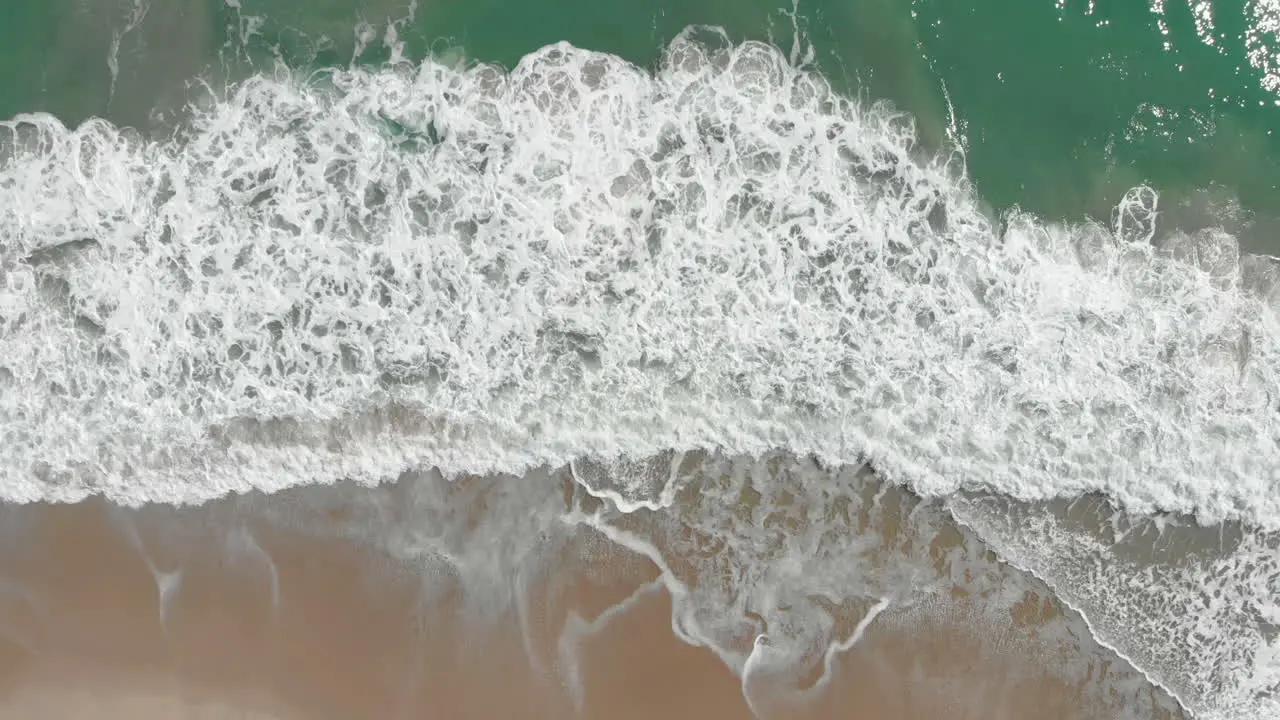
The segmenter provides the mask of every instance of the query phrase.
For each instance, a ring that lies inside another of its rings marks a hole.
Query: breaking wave
[[[782,562],[746,540],[763,531],[691,499],[676,470],[686,453],[763,458],[775,452],[828,469],[863,467],[926,498],[952,498],[957,517],[1051,585],[1081,580],[1107,598],[1076,598],[1106,641],[1204,717],[1260,717],[1277,702],[1275,561],[1250,564],[1239,547],[1222,550],[1235,569],[1209,585],[1233,597],[1190,619],[1207,586],[1179,574],[1149,620],[1175,637],[1203,639],[1143,654],[1143,638],[1119,631],[1146,596],[1125,586],[1137,575],[1107,548],[1089,550],[1107,569],[1089,574],[1060,554],[1080,537],[959,501],[983,492],[1020,508],[1098,493],[1129,514],[1182,513],[1205,523],[1242,522],[1262,548],[1280,524],[1280,264],[1242,252],[1228,233],[1160,227],[1157,192],[1137,186],[1118,205],[1111,224],[1051,225],[1019,212],[993,218],[966,181],[962,154],[919,148],[910,117],[836,94],[819,73],[760,43],[733,44],[718,30],[694,27],[673,41],[656,72],[560,43],[529,55],[512,71],[427,61],[311,74],[262,73],[199,107],[173,136],[158,141],[95,119],[71,131],[47,114],[0,122],[0,496],[15,503],[102,495],[122,504],[204,502],[224,495],[348,479],[371,485],[411,469],[436,468],[446,477],[571,467],[576,483],[621,516],[574,516],[660,563],[669,578],[702,570],[732,577],[725,597],[686,597],[686,639],[717,648],[756,610],[736,601],[811,577],[810,596],[841,597],[848,557],[812,518],[830,517],[851,492],[836,471],[753,496],[778,512],[800,512]],[[699,533],[755,550],[676,568],[632,523],[669,509]]]

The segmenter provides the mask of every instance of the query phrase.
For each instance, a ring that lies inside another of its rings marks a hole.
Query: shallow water
[[[125,511],[99,502],[8,507],[4,518],[11,531],[1,563],[6,579],[3,679],[13,690],[0,705],[0,717],[77,717],[91,703],[103,717],[236,717],[243,710],[281,718],[413,717],[443,712],[450,717],[500,717],[519,710],[533,717],[751,717],[932,717],[1179,717],[1175,703],[1091,639],[1077,616],[1057,603],[1041,583],[997,561],[973,536],[950,523],[937,503],[922,503],[863,472],[844,475],[851,493],[846,518],[829,520],[811,558],[795,557],[786,547],[807,533],[774,510],[756,523],[776,547],[735,547],[732,541],[696,536],[676,508],[624,516],[582,492],[565,471],[447,481],[432,473],[408,476],[378,490],[344,484],[223,500],[186,510],[164,506]],[[768,492],[775,472],[812,465],[778,457],[764,463],[730,462],[719,470],[753,475],[750,485]],[[732,568],[750,567],[788,580],[742,588]],[[774,640],[738,683],[762,620]],[[752,553],[772,556],[772,567],[740,564]],[[846,570],[840,577],[811,570],[837,560]],[[706,474],[693,481],[710,486],[734,481]],[[748,501],[738,512],[764,513],[765,503]],[[824,662],[827,645],[854,646]]]
[[[1237,11],[1164,6],[1118,15],[1050,3],[997,17],[980,3],[961,13],[930,4],[591,5],[242,3],[12,5],[1,111],[0,166],[0,487],[5,506],[0,615],[10,714],[76,715],[79,702],[163,716],[198,700],[299,717],[507,716],[528,701],[550,716],[849,717],[1145,717],[1264,718],[1277,710],[1280,336],[1280,263],[1271,257],[1276,86],[1265,2],[1247,6],[1251,31],[1236,38]],[[50,679],[69,676],[80,694],[50,695]],[[994,28],[1018,42],[974,42]]]

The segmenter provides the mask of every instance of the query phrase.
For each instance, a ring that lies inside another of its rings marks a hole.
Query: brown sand
[[[413,576],[388,573],[386,563],[344,542],[308,539],[280,531],[255,535],[278,567],[281,605],[274,609],[268,576],[228,565],[216,551],[188,558],[161,630],[159,594],[151,570],[98,503],[28,510],[38,530],[0,560],[7,591],[0,593],[0,719],[116,719],[145,720],[251,718],[294,720],[569,718],[576,716],[552,656],[556,638],[570,610],[590,619],[654,576],[637,562],[633,576],[603,582],[586,572],[561,599],[535,611],[542,627],[532,634],[540,669],[534,669],[515,621],[484,637],[465,637],[447,605],[422,613]],[[1019,718],[1046,720],[1096,717],[1071,690],[1052,680],[1026,680],[1027,670],[1050,661],[1014,650],[995,656],[958,622],[942,620],[932,625],[874,631],[845,656],[844,672],[812,715],[824,718],[891,720],[898,718]],[[701,718],[752,720],[735,675],[708,651],[682,644],[671,632],[670,601],[657,591],[581,645],[585,695],[580,717],[619,720]],[[154,562],[163,573],[163,551],[153,551]],[[1034,600],[1027,611],[1033,614],[1046,606]]]

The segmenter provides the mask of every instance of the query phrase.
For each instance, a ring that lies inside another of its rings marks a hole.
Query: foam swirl
[[[908,117],[835,95],[818,73],[790,66],[776,49],[696,28],[674,40],[656,74],[563,43],[531,54],[512,72],[425,62],[307,77],[258,75],[194,113],[189,128],[158,142],[96,120],[69,131],[48,115],[21,116],[0,126],[0,490],[7,500],[72,500],[97,492],[122,502],[198,502],[224,493],[351,477],[371,482],[417,464],[456,472],[514,471],[591,454],[645,456],[670,448],[714,447],[753,454],[780,447],[838,462],[870,457],[881,473],[928,496],[980,485],[1024,500],[1101,491],[1134,510],[1164,509],[1280,527],[1276,265],[1239,253],[1230,235],[1157,232],[1155,192],[1138,187],[1118,209],[1113,228],[1054,226],[1014,213],[995,228],[962,176],[961,157],[922,158]]]

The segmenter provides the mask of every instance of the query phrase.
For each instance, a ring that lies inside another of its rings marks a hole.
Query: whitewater
[[[23,115],[0,124],[0,489],[6,502],[73,502],[97,494],[122,505],[201,503],[228,495],[348,480],[373,485],[424,468],[448,477],[567,471],[600,507],[574,517],[659,563],[686,616],[680,627],[689,641],[716,647],[715,628],[748,618],[745,598],[798,582],[827,598],[855,583],[820,527],[797,522],[785,551],[765,548],[754,525],[732,517],[741,486],[723,487],[725,503],[681,507],[691,457],[712,464],[784,454],[797,468],[751,503],[810,518],[831,517],[856,467],[942,505],[1008,561],[1039,576],[1088,619],[1095,634],[1203,718],[1262,718],[1280,714],[1280,559],[1280,262],[1244,252],[1227,232],[1162,227],[1156,190],[1132,188],[1108,223],[1051,224],[1016,210],[996,217],[967,181],[961,149],[935,153],[918,145],[913,120],[887,105],[839,95],[816,69],[763,43],[732,44],[718,29],[692,28],[673,41],[656,71],[561,43],[530,54],[513,70],[429,60],[302,74],[278,68],[208,96],[170,136],[154,139],[96,118],[70,130],[48,114]],[[1126,520],[1079,528],[1061,516],[1073,501],[1098,495],[1128,517],[1233,528],[1217,553],[1143,566],[1117,550]],[[664,509],[734,549],[729,619],[708,619],[720,598],[698,597],[664,553],[627,523]]]

